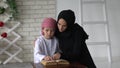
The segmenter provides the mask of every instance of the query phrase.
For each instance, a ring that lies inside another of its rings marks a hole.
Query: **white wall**
[[[120,1],[120,0],[106,0],[107,2],[108,19],[109,20],[110,32],[111,43],[112,51],[112,56],[115,57],[119,57],[120,55],[120,48],[119,50],[120,46],[119,47],[120,43],[119,41],[120,39],[120,35],[119,37],[120,33],[120,29],[119,31],[120,27],[119,28],[120,24],[119,21],[120,23],[120,7],[119,9],[120,3],[119,5]],[[78,20],[76,20],[80,23],[81,22],[80,17],[80,0],[57,0],[57,15],[61,10],[70,8],[75,11],[76,16]],[[88,46],[93,57],[106,57],[107,55],[107,51],[106,46]],[[99,35],[99,39],[101,37],[103,37],[103,35],[99,33],[97,33],[101,35]]]
[[[119,50],[120,46],[120,35],[119,37],[120,33],[120,29],[119,31],[120,27],[120,6],[119,8],[120,4],[119,5],[120,1],[120,0],[107,0],[108,7],[107,5],[108,9],[108,13],[110,25],[110,29],[111,39],[112,43],[111,41],[112,47],[112,52],[113,56],[120,56],[120,48]]]
[[[57,0],[57,7],[56,12],[57,10],[57,16],[55,17],[57,17],[59,12],[63,10],[69,9],[73,9],[71,10],[75,11],[76,18],[76,22],[80,23],[80,19],[78,19],[80,15],[79,11],[80,13],[79,8],[79,0]]]

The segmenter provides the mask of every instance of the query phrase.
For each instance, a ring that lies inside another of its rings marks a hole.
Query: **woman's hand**
[[[55,60],[60,59],[60,55],[61,57],[60,53],[55,53],[52,58],[54,59],[52,60]]]
[[[47,61],[49,61],[53,60],[52,57],[48,56],[45,56],[43,59]]]

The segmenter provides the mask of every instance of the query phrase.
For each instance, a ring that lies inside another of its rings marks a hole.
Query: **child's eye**
[[[46,29],[47,32],[50,30]]]

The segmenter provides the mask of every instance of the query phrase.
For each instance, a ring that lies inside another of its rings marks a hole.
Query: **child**
[[[42,30],[41,33],[42,33],[39,38],[35,41],[34,52],[34,63],[39,63],[43,60],[47,60],[48,61],[52,60],[56,60],[60,58],[60,52],[59,54],[60,50],[58,46],[59,46],[58,40],[57,40],[55,36],[54,38],[54,34],[56,27],[56,20],[55,20],[52,18],[45,18],[42,23],[41,28],[42,26]]]

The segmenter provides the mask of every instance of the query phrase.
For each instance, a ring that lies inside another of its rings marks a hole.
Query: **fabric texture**
[[[34,63],[40,63],[42,59],[46,56],[53,56],[56,52],[60,52],[59,45],[57,38],[53,37],[52,39],[45,39],[44,36],[41,35],[35,42],[34,51]]]
[[[56,27],[56,20],[52,18],[45,18],[42,23],[41,25],[42,29],[45,28],[51,28],[55,29]],[[43,35],[43,32],[42,33]]]
[[[69,27],[63,32],[59,32],[58,27],[55,34],[55,35],[58,39],[59,40],[59,44],[61,51],[62,49],[61,58],[64,59],[65,59],[71,62],[78,62],[82,64],[87,66],[89,68],[96,68],[96,67],[90,54],[86,44],[85,42],[88,38],[88,35],[87,34],[81,26],[76,23],[74,23],[75,21],[75,16],[73,11],[71,10],[63,10],[63,12],[62,10],[58,16],[58,22],[59,20],[59,19],[63,18],[67,23]]]
[[[46,27],[53,28],[55,29],[56,27],[56,20],[52,18],[45,18],[42,23],[42,28]]]

